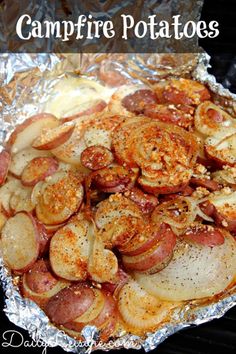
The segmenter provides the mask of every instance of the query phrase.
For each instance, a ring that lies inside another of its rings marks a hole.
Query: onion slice
[[[158,326],[170,313],[171,309],[174,307],[174,303],[162,301],[146,292],[140,285],[133,280],[132,280],[125,284],[119,293],[118,302],[118,308],[121,315],[128,327],[136,328],[136,330],[152,330]]]
[[[158,273],[149,276],[139,273],[135,273],[135,278],[144,289],[154,296],[158,296],[160,299],[170,301],[182,301],[214,296],[225,290],[229,286],[236,276],[236,248],[235,241],[230,234],[222,230],[222,232],[225,237],[225,242],[221,245],[212,248],[197,244],[189,243],[181,239],[177,244],[175,250],[172,260],[167,267]]]

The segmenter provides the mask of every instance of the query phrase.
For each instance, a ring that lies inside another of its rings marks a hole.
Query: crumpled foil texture
[[[208,85],[214,94],[214,99],[235,115],[236,111],[236,96],[217,83],[214,77],[208,74],[207,69],[210,57],[206,54],[193,55],[189,54],[163,54],[159,55],[119,54],[71,54],[62,55],[48,54],[2,54],[0,58],[0,96],[1,132],[0,141],[4,140],[5,136],[10,133],[16,124],[21,122],[27,117],[40,111],[44,104],[50,97],[50,93],[56,83],[66,75],[82,75],[98,80],[101,67],[117,71],[125,78],[126,82],[155,82],[170,75],[192,77]],[[32,338],[42,347],[59,345],[66,351],[83,353],[98,349],[107,351],[111,349],[128,348],[138,349],[143,348],[147,351],[154,349],[170,335],[186,327],[203,323],[222,316],[228,310],[236,304],[236,287],[232,288],[212,303],[203,303],[195,301],[186,303],[175,311],[169,323],[165,323],[154,333],[147,333],[146,338],[120,333],[119,337],[107,343],[99,343],[96,327],[88,326],[84,328],[83,334],[85,341],[81,343],[71,338],[62,331],[50,324],[48,318],[40,308],[30,300],[22,298],[17,287],[17,278],[12,278],[9,271],[4,265],[0,257],[0,276],[6,297],[5,307],[4,311],[11,322],[27,330]]]

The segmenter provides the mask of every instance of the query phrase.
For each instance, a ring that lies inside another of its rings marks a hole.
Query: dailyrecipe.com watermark
[[[68,340],[68,337],[65,332],[59,331],[54,339],[50,343],[50,340],[46,342],[40,338],[37,334],[37,330],[36,328],[31,331],[33,335],[34,340],[26,340],[21,332],[14,330],[8,330],[2,333],[1,344],[2,348],[15,348],[17,351],[17,348],[30,348],[28,349],[37,348],[42,348],[42,354],[47,354],[48,348],[57,346],[64,341],[64,348],[68,350],[74,351],[77,349],[82,348],[86,349],[86,353],[90,353],[96,347],[100,349],[104,348],[109,349],[114,349],[122,347],[133,349],[139,349],[139,344],[135,340],[118,338],[115,341],[111,340],[107,343],[101,341],[97,341],[93,339],[82,342],[82,341]]]

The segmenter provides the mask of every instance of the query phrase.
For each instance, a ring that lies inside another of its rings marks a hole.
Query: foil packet
[[[64,54],[59,55],[53,54],[3,54],[0,58],[0,94],[1,100],[0,105],[0,143],[4,140],[14,128],[16,124],[21,122],[29,116],[41,111],[52,95],[54,86],[63,78],[69,76],[84,77],[101,82],[101,69],[117,75],[126,83],[155,82],[167,77],[174,76],[194,78],[208,86],[213,94],[213,100],[229,111],[232,115],[236,117],[236,96],[216,82],[215,78],[206,71],[209,66],[210,57],[204,53],[200,54],[104,54]],[[96,328],[92,326],[86,326],[83,331],[84,342],[78,342],[51,324],[42,310],[33,302],[22,297],[18,290],[19,277],[13,277],[0,258],[0,277],[6,297],[4,311],[11,322],[27,330],[38,346],[43,347],[52,347],[59,346],[69,352],[85,353],[100,349],[105,351],[122,348],[131,349],[143,349],[147,352],[155,348],[170,335],[184,328],[203,323],[222,316],[232,307],[236,304],[236,286],[220,295],[211,302],[193,301],[184,303],[174,311],[168,323],[164,323],[155,333],[147,333],[144,338],[120,332],[117,337],[106,343],[99,342],[99,335]]]

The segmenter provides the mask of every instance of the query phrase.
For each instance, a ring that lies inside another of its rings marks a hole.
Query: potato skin
[[[3,150],[0,154],[0,186],[3,185],[6,179],[10,164],[11,160],[11,156],[9,152],[5,150]]]
[[[101,340],[107,341],[112,334],[115,330],[117,321],[117,315],[118,317],[116,303],[113,297],[109,292],[102,290],[101,290],[104,297],[104,305],[102,309],[95,319],[92,320],[87,322],[82,322],[74,321],[66,323],[64,325],[67,329],[72,330],[79,333],[86,325],[95,326],[99,329],[100,337]]]
[[[18,135],[31,125],[31,124],[36,122],[37,121],[46,119],[50,119],[54,124],[50,124],[55,126],[59,125],[59,121],[58,120],[54,115],[47,113],[41,113],[32,116],[27,119],[22,123],[16,126],[15,130],[14,130],[6,143],[6,149],[8,150],[12,150],[13,147],[15,142],[18,137]]]
[[[31,270],[24,274],[21,280],[20,289],[23,296],[34,301],[40,308],[44,309],[50,298],[56,294],[62,289],[68,286],[70,283],[60,279],[56,278],[51,271],[49,262],[43,259],[39,259],[33,266]]]
[[[29,163],[24,169],[21,176],[21,181],[23,185],[27,186],[34,187],[38,182],[43,181],[48,177],[54,174],[58,169],[59,165],[57,160],[51,157],[37,157],[32,160]]]
[[[50,271],[49,264],[48,262],[42,259],[39,259],[33,266],[31,270],[25,274],[25,279],[29,288],[34,292],[40,294],[48,291],[54,287],[57,282],[57,280],[52,274]]]
[[[50,299],[45,308],[45,312],[54,324],[64,324],[72,321],[83,314],[92,304],[94,300],[94,293],[92,289],[85,283],[79,283],[63,289],[58,293]]]
[[[55,128],[54,131],[52,128],[51,131],[55,133],[49,138],[43,133],[33,142],[32,147],[39,150],[50,150],[54,149],[63,144],[69,139],[73,132],[75,127],[74,125],[67,126],[63,125],[60,126]]]

